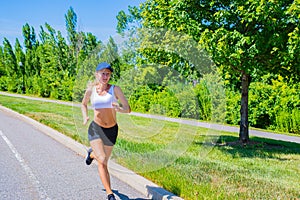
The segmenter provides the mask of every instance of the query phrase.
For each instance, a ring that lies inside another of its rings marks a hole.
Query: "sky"
[[[110,36],[114,37],[117,35],[116,31],[117,21],[116,17],[119,11],[124,10],[126,13],[128,10],[128,6],[136,6],[145,1],[146,0],[1,0],[0,25],[0,46],[3,46],[3,41],[4,37],[8,39],[13,46],[17,37],[23,46],[22,27],[27,23],[34,28],[37,37],[40,31],[40,26],[44,26],[46,22],[57,31],[61,31],[61,32],[65,38],[66,36],[65,15],[71,6],[77,15],[77,27],[79,31],[90,32],[98,38],[96,39],[106,42]]]

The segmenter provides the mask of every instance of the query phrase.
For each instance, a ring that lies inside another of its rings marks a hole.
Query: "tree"
[[[6,74],[5,70],[6,72],[5,68],[4,61],[4,53],[3,48],[4,47],[0,46],[0,77],[4,76]]]
[[[118,47],[117,45],[112,37],[110,37],[105,49],[101,55],[101,58],[111,64],[114,70],[113,77],[114,80],[118,80],[120,77],[120,57],[118,51]]]
[[[4,47],[3,51],[4,63],[5,69],[7,78],[6,81],[7,88],[5,88],[9,91],[16,92],[17,90],[17,70],[18,72],[17,60],[12,47],[8,39],[6,38],[4,38],[4,43],[3,41]]]
[[[80,32],[79,35],[80,35],[79,37],[82,42],[81,41],[82,46],[79,53],[77,66],[77,71],[80,70],[81,67],[83,62],[87,59],[89,59],[89,57],[95,53],[101,53],[97,51],[99,51],[99,47],[100,47],[103,45],[101,41],[97,41],[97,38],[91,33],[89,33],[85,34],[84,32]]]
[[[15,54],[11,45],[8,39],[6,38],[4,38],[4,43],[3,41],[4,47],[4,61],[6,69],[6,73],[7,75],[12,77],[14,73],[15,75],[17,71],[17,60]]]
[[[269,72],[281,74],[288,79],[299,80],[300,71],[299,50],[299,42],[300,38],[299,29],[299,1],[287,0],[266,0],[262,1],[250,0],[243,1],[237,0],[202,1],[186,0],[148,0],[136,8],[129,8],[129,14],[124,16],[124,12],[120,12],[118,16],[118,30],[123,31],[131,27],[135,19],[142,27],[167,28],[175,31],[182,32],[191,36],[208,51],[217,66],[223,74],[228,73],[233,77],[239,77],[241,84],[241,93],[240,126],[239,140],[243,143],[249,142],[248,111],[248,92],[251,79],[255,76],[260,76]]]
[[[70,43],[71,48],[75,51],[76,51],[77,45],[78,47],[77,40],[77,29],[76,31],[77,25],[77,16],[75,12],[71,6],[70,8],[65,16],[66,26],[67,32],[67,36]]]
[[[25,71],[25,55],[23,51],[20,43],[18,39],[16,39],[15,46],[15,52],[17,63],[17,65],[19,68],[17,73],[19,77],[22,77],[22,93],[25,93],[26,89],[26,83],[25,85],[26,80]]]
[[[40,66],[38,58],[36,54],[36,50],[39,45],[39,43],[36,37],[35,31],[33,27],[30,27],[28,23],[26,23],[22,28],[24,40],[25,50],[25,63],[23,63],[26,70],[25,69],[27,78],[28,77],[31,77],[36,74],[39,75],[40,71]]]
[[[26,50],[32,50],[33,48],[37,43],[35,32],[33,27],[30,27],[28,23],[26,23],[23,27],[22,29],[24,38],[24,42]]]
[[[83,34],[79,34],[77,31],[77,16],[75,12],[71,6],[65,16],[65,19],[67,32],[67,36],[69,43],[69,53],[68,57],[71,58],[68,63],[69,67],[68,68],[73,72],[70,74],[74,74],[76,71],[76,70],[78,62],[79,52],[80,52],[85,40],[85,38]]]

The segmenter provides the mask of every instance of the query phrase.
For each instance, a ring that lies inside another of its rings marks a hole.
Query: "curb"
[[[134,188],[141,193],[150,198],[154,200],[183,200],[183,199],[164,189],[152,182],[130,170],[118,164],[111,160],[109,162],[109,170],[111,174],[129,185]],[[81,156],[85,158],[88,147],[57,131],[33,119],[7,108],[0,105],[0,110],[31,125],[40,131],[59,142],[75,152]]]

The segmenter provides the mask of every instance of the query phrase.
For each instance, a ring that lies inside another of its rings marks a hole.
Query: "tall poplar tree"
[[[68,57],[73,58],[68,61],[71,61],[67,64],[70,66],[68,67],[72,72],[76,72],[76,69],[78,64],[79,52],[80,52],[84,42],[84,38],[83,37],[79,37],[81,36],[77,31],[77,16],[75,12],[71,6],[65,16],[66,27],[67,33],[67,38],[69,42],[69,53]]]
[[[4,38],[3,45],[4,43],[4,62],[6,70],[6,74],[10,77],[17,73],[16,72],[18,67],[17,66],[17,60],[15,54],[11,45],[11,44],[7,38]]]
[[[16,39],[15,46],[14,51],[15,49],[15,54],[17,62],[18,69],[17,73],[18,75],[22,80],[22,85],[21,89],[22,93],[25,93],[26,89],[26,82],[25,65],[25,55],[22,49],[22,47],[18,39]]]
[[[23,26],[22,31],[24,39],[25,51],[25,63],[26,75],[29,77],[31,77],[36,74],[39,75],[40,71],[40,66],[37,55],[36,54],[36,50],[39,44],[38,40],[37,40],[34,28],[32,27],[27,23]]]
[[[118,47],[115,42],[113,38],[111,37],[110,37],[105,49],[101,56],[103,60],[105,60],[112,65],[114,69],[113,78],[114,80],[118,80],[120,77],[120,57],[118,51]]]
[[[6,73],[5,70],[4,59],[4,55],[3,48],[4,47],[0,46],[0,80],[2,76],[3,77]]]
[[[8,89],[6,90],[13,92],[17,92],[17,77],[18,79],[17,72],[18,68],[17,64],[17,60],[12,47],[8,39],[6,38],[5,37],[3,42],[4,46],[3,53],[4,63],[7,79],[6,77],[5,82],[7,88],[4,89]]]

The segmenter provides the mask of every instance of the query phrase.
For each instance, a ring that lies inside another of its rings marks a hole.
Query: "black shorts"
[[[88,137],[89,141],[91,141],[96,139],[100,139],[103,141],[104,145],[111,146],[113,146],[116,142],[116,141],[118,134],[118,127],[117,123],[115,126],[109,128],[105,128],[100,126],[96,123],[93,121],[92,121],[88,129]]]

